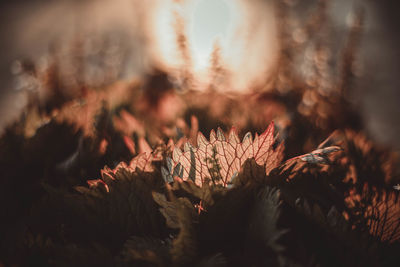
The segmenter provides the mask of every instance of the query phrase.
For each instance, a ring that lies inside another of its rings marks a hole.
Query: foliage
[[[241,94],[227,94],[216,90],[224,84],[213,84],[201,93],[192,88],[189,48],[182,23],[177,17],[177,41],[185,64],[179,75],[180,85],[171,83],[171,73],[158,68],[135,81],[121,82],[92,88],[87,84],[78,84],[75,95],[62,95],[63,81],[52,67],[46,71],[53,82],[43,78],[43,73],[32,74],[37,83],[55,94],[39,101],[39,92],[29,92],[31,99],[26,111],[20,119],[6,129],[0,139],[0,212],[2,223],[0,230],[0,265],[69,266],[109,265],[118,266],[398,266],[400,262],[400,208],[399,191],[395,189],[400,180],[397,157],[390,149],[381,147],[368,137],[358,112],[347,97],[354,85],[355,76],[352,67],[362,24],[361,12],[351,27],[340,70],[339,81],[327,80],[327,66],[334,65],[326,58],[323,34],[330,24],[326,14],[326,4],[323,0],[303,28],[306,38],[301,43],[292,39],[289,9],[283,2],[277,5],[280,16],[281,50],[277,66],[270,80],[260,88]],[[294,57],[310,46],[314,48],[315,56],[310,77],[301,77],[295,70],[298,65]],[[220,52],[216,47],[213,60],[215,76],[225,67],[218,57]]]
[[[215,184],[227,185],[235,174],[239,172],[241,166],[247,159],[254,158],[257,164],[265,166],[267,174],[279,164],[283,156],[282,152],[283,148],[282,144],[278,145],[277,148],[272,147],[275,142],[274,131],[274,126],[272,122],[267,130],[261,135],[256,134],[253,141],[251,133],[247,133],[244,137],[241,143],[234,129],[230,130],[227,140],[221,129],[217,129],[217,133],[211,130],[209,142],[200,132],[197,137],[198,147],[193,147],[190,142],[185,143],[183,152],[178,148],[174,149],[172,158],[174,170],[179,163],[182,168],[182,175],[179,177],[185,180],[189,179],[201,186],[207,178]]]

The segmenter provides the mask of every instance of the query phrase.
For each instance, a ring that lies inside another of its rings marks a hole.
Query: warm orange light
[[[216,0],[199,0],[195,2],[194,11],[189,22],[190,28],[188,32],[189,34],[189,39],[193,44],[195,67],[198,70],[208,68],[210,63],[210,56],[212,52],[214,44],[218,41],[219,45],[224,49],[229,47],[228,41],[232,36],[233,25],[235,21],[238,21],[239,14],[238,13],[236,1]]]
[[[154,60],[173,72],[183,66],[190,69],[197,83],[204,85],[212,80],[210,73],[214,48],[217,43],[219,48],[219,59],[229,77],[225,84],[228,90],[243,90],[264,79],[276,53],[275,28],[275,20],[271,6],[263,1],[253,0],[251,5],[244,0],[183,0],[179,1],[169,0],[158,0],[152,19],[152,37],[155,46]],[[176,40],[176,25],[177,17],[183,21],[183,28],[187,44],[187,52],[190,56],[190,64],[183,59]]]

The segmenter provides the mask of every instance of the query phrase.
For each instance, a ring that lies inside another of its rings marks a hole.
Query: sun
[[[234,84],[240,91],[242,87],[247,87],[266,72],[266,67],[273,54],[274,42],[272,37],[274,32],[273,17],[271,10],[266,6],[250,5],[244,0],[155,0],[158,4],[154,7],[155,11],[152,17],[152,34],[155,48],[154,53],[154,60],[172,72],[184,66],[192,71],[195,78],[203,84],[207,82],[212,62],[213,51],[217,43],[219,48],[219,58],[225,68],[232,78],[230,84]],[[177,44],[176,26],[177,16],[182,22],[186,45],[186,53],[190,59],[190,64],[182,61],[182,54]]]
[[[237,10],[235,10],[235,1],[217,0],[199,0],[195,2],[194,10],[189,23],[190,27],[189,32],[189,37],[193,44],[195,67],[201,70],[208,67],[210,54],[211,54],[215,43],[218,42],[223,49],[228,47],[228,41],[232,35],[234,21],[237,21]]]
[[[182,18],[185,25],[185,34],[190,44],[190,50],[193,61],[193,66],[196,71],[201,70],[208,67],[209,58],[213,48],[214,43],[218,41],[221,46],[225,47],[232,36],[235,22],[240,21],[238,14],[237,0],[196,0],[178,1],[164,1],[159,2],[153,17],[154,23],[153,27],[155,31],[154,36],[156,40],[162,61],[173,66],[178,63],[176,50],[175,31],[174,26],[177,14]]]

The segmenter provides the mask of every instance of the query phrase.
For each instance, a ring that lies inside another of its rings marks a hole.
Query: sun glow
[[[193,46],[196,67],[204,69],[208,67],[210,61],[209,58],[213,50],[214,45],[217,41],[223,50],[228,47],[228,40],[232,36],[233,23],[238,20],[238,10],[235,10],[236,5],[232,4],[235,1],[228,2],[225,0],[200,0],[196,2],[190,25],[191,26],[189,32]]]
[[[249,87],[265,78],[266,72],[273,61],[276,48],[274,18],[271,7],[266,6],[265,1],[252,0],[252,5],[243,0],[183,0],[179,1],[173,0],[159,0],[152,18],[152,37],[154,45],[154,61],[163,66],[171,72],[183,67],[189,69],[198,83],[203,84],[210,82],[211,74],[216,55],[224,70],[229,76],[229,81],[224,83],[231,90],[242,90]],[[184,39],[176,36],[182,32]]]

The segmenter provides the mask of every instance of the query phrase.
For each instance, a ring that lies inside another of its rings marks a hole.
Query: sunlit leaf
[[[198,185],[202,185],[207,178],[208,178],[216,184],[221,184],[225,186],[231,181],[235,173],[239,172],[241,167],[247,159],[254,158],[257,164],[265,166],[266,174],[279,165],[283,156],[283,145],[281,144],[274,148],[275,141],[274,132],[274,125],[272,122],[265,132],[260,135],[256,134],[254,140],[250,133],[246,134],[241,143],[234,128],[232,128],[227,139],[221,129],[211,132],[208,141],[200,132],[197,137],[197,148],[188,142],[184,146],[183,151],[175,146],[172,156],[172,160],[175,166],[181,164],[183,168],[183,172],[181,178],[184,180],[192,180]]]
[[[317,149],[309,153],[299,157],[302,161],[313,164],[328,164],[330,161],[328,157],[329,154],[335,152],[342,150],[340,147],[336,146],[331,146],[329,147]]]

